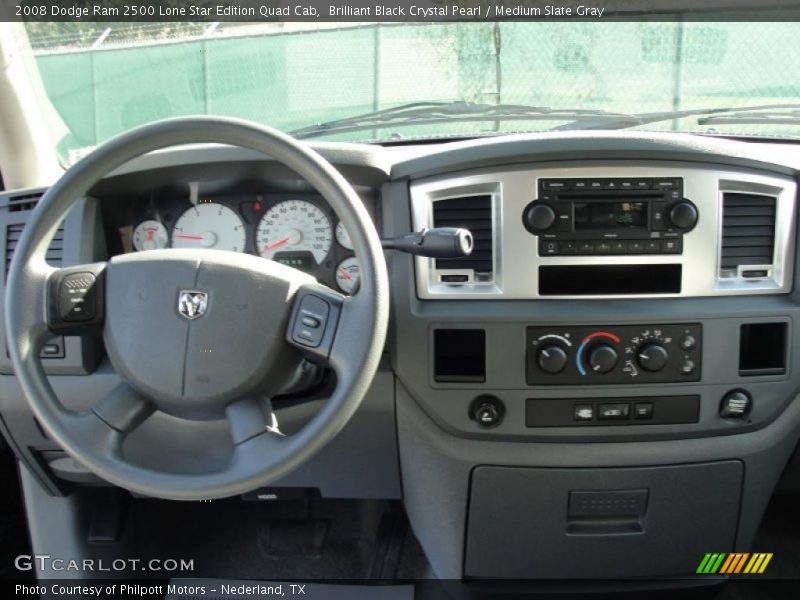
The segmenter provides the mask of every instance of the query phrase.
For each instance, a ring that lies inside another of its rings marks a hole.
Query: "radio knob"
[[[538,233],[547,231],[555,224],[556,218],[556,214],[554,210],[550,205],[539,202],[533,202],[526,210],[524,216],[525,226],[534,233]]]
[[[613,370],[617,363],[618,355],[615,349],[611,346],[607,344],[597,344],[589,350],[587,362],[590,369],[597,373],[604,374]]]
[[[694,228],[698,220],[698,213],[697,209],[693,203],[687,200],[683,200],[672,205],[669,214],[669,219],[673,226],[684,231],[688,231]]]
[[[540,369],[545,372],[551,374],[556,374],[562,371],[566,366],[568,359],[567,353],[558,345],[551,344],[540,348],[537,354],[537,362]]]
[[[650,372],[656,372],[660,371],[666,366],[669,356],[668,352],[664,346],[658,343],[649,343],[642,346],[637,353],[637,361],[641,368]]]

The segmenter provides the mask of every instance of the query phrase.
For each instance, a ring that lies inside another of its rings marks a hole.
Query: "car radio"
[[[542,178],[538,182],[537,199],[527,205],[523,213],[523,222],[528,231],[539,236],[539,252],[541,256],[570,255],[681,254],[683,249],[683,234],[693,229],[699,218],[698,210],[691,201],[683,197],[683,178],[626,178],[560,179]]]

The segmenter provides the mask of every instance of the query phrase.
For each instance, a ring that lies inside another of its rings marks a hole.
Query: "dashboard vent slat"
[[[488,274],[492,273],[493,264],[492,201],[490,194],[436,200],[433,204],[433,227],[459,227],[469,229],[473,235],[474,245],[472,254],[468,257],[456,259],[436,259],[436,269],[471,269],[477,273]]]
[[[5,273],[7,277],[14,254],[16,248],[23,231],[25,225],[21,223],[7,225],[6,234],[5,257]],[[64,244],[64,234],[63,225],[58,228],[48,249],[45,257],[47,262],[54,267],[62,267]]]
[[[45,192],[41,191],[39,192],[35,192],[17,195],[9,198],[8,208],[10,212],[23,212],[33,210],[41,197],[42,197]]]
[[[775,237],[776,205],[776,197],[742,193],[725,193],[723,197],[721,270],[737,270],[740,265],[771,265],[773,261]]]

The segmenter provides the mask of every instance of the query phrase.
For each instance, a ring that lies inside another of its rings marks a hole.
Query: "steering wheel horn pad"
[[[295,269],[250,255],[212,250],[170,249],[127,254],[112,258],[106,266],[104,279],[106,314],[103,336],[108,355],[117,373],[164,412],[186,418],[221,418],[228,403],[252,394],[272,396],[281,391],[302,362],[300,356],[282,340],[297,289],[315,282],[314,278]],[[202,298],[201,305],[186,304],[186,294],[191,298]]]

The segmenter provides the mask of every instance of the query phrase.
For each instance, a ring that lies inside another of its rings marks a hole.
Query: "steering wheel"
[[[285,476],[312,456],[334,437],[354,414],[374,377],[385,342],[389,308],[388,275],[376,227],[357,194],[337,170],[316,152],[278,130],[241,120],[208,116],[169,119],[138,128],[108,141],[67,171],[46,193],[33,212],[16,249],[8,278],[5,319],[9,352],[20,385],[42,426],[66,451],[100,477],[123,488],[150,496],[183,500],[221,498],[249,491]],[[194,143],[219,143],[255,150],[293,170],[315,188],[335,211],[350,234],[363,276],[359,291],[353,296],[343,296],[300,271],[256,256],[206,249],[163,249],[116,256],[105,262],[55,269],[44,262],[49,241],[70,208],[109,172],[142,154],[167,147]],[[188,428],[191,421],[228,419],[230,459],[222,468],[199,473],[188,465],[166,472],[136,464],[122,453],[123,440],[156,411],[167,412]],[[39,355],[44,342],[53,335],[102,335],[111,364],[124,381],[88,411],[71,411],[59,401],[46,376]],[[306,358],[334,369],[336,386],[318,413],[300,430],[287,436],[277,428],[269,399],[290,384]]]

